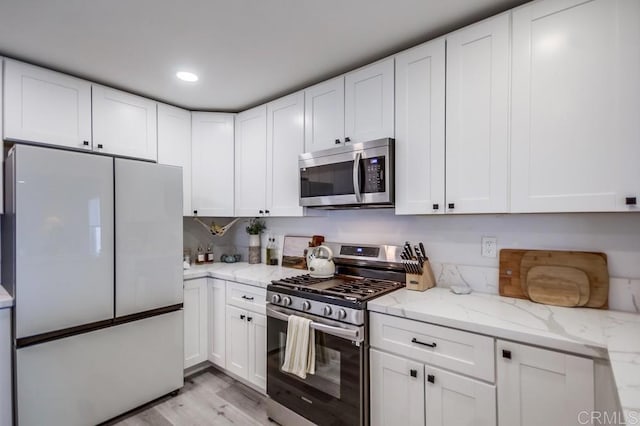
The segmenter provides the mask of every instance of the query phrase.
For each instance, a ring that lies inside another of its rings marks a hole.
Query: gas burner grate
[[[405,285],[398,282],[350,276],[344,276],[338,275],[331,278],[315,278],[308,275],[293,277],[274,281],[274,284],[284,285],[302,292],[331,296],[348,300],[362,302],[402,287]]]

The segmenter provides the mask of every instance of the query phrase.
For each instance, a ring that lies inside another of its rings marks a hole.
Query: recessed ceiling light
[[[198,81],[198,77],[196,74],[189,72],[184,71],[180,71],[176,73],[177,78],[187,82],[194,82]]]

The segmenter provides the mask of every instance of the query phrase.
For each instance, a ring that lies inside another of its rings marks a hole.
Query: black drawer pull
[[[433,204],[433,210],[438,210],[439,208],[439,204]]]
[[[433,384],[434,382],[435,384],[435,376],[430,374],[428,375],[427,376],[427,381]]]
[[[86,146],[90,145],[89,144],[89,142],[87,141],[83,141],[83,145]]]
[[[335,144],[340,144],[341,143],[340,139],[335,139]]]
[[[241,297],[246,300],[253,301],[254,299],[254,297],[251,297],[244,295]]]
[[[418,341],[416,338],[412,338],[411,342],[414,343],[430,347],[434,348],[437,346],[436,342],[430,343],[426,343]]]
[[[247,321],[250,322],[252,321],[252,317],[247,317]]]
[[[265,214],[270,214],[270,211],[269,210],[265,210]]]
[[[626,197],[625,200],[625,204],[628,205],[636,205],[637,203],[636,197]]]
[[[448,206],[449,209],[453,209],[455,208],[455,204],[453,203],[449,203]]]
[[[345,137],[345,143],[350,142],[351,141],[350,137]]]
[[[417,370],[415,369],[411,369],[410,372],[410,376],[415,378],[416,376],[417,378]]]
[[[103,145],[102,144],[98,144],[97,147],[98,149],[102,149],[103,147]]]
[[[260,215],[264,214],[264,211],[263,210],[259,210],[259,214],[262,214]]]
[[[243,320],[245,319],[245,315],[240,315],[240,319]]]
[[[502,350],[502,354],[503,358],[510,359],[512,358],[512,355],[510,350]]]

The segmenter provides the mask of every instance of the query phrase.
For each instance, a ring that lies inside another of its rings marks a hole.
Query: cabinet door
[[[511,180],[511,203],[513,212],[638,211],[637,205],[626,205],[626,197],[640,197],[640,168],[636,167],[640,154],[640,78],[640,25],[640,2],[623,0],[545,0],[531,3],[513,11],[513,54]]]
[[[249,359],[248,352],[248,340],[247,311],[228,305],[226,307],[226,369],[242,378],[247,378],[248,363]]]
[[[89,82],[56,72],[5,58],[4,95],[4,140],[24,141],[56,145],[79,149],[91,150],[91,86]]]
[[[394,59],[390,58],[352,72],[345,76],[345,137],[349,137],[351,142],[362,142],[381,138],[394,137]]]
[[[189,111],[163,104],[158,104],[158,163],[182,167],[183,183],[183,216],[191,216],[191,112]]]
[[[110,154],[157,161],[157,119],[156,102],[139,96],[98,85],[92,85],[93,147],[94,151]]]
[[[11,316],[11,308],[0,309],[0,426],[10,426],[12,423],[12,411],[13,407],[12,394],[12,353]]]
[[[463,425],[486,426],[496,426],[496,387],[478,381],[429,366],[425,366],[425,376],[426,380],[425,391],[426,424],[430,426],[446,426]]]
[[[425,426],[425,408],[424,369],[423,364],[408,360],[404,358],[371,349],[370,354],[370,410],[372,426],[398,425],[415,426]]]
[[[238,114],[236,118],[235,161],[235,216],[257,216],[263,213],[266,205],[266,121],[267,113],[266,104]]]
[[[305,90],[305,152],[312,152],[333,147],[340,143],[344,143],[344,125],[345,121],[344,110],[344,75],[330,80],[320,83]]]
[[[213,217],[232,217],[234,213],[234,114],[224,113],[192,112],[192,211],[189,215]]]
[[[304,92],[298,92],[267,104],[267,200],[266,209],[270,216],[303,216],[303,209],[299,204],[299,178],[298,155],[303,152],[304,138]]]
[[[226,317],[225,311],[226,307],[225,290],[226,286],[225,281],[217,279],[208,279],[208,356],[208,360],[225,369],[226,351],[225,339],[226,333],[225,321]]]
[[[395,95],[396,99],[395,188],[396,203],[395,210],[396,214],[427,214],[444,212],[445,162],[445,39],[439,39],[398,54],[395,60],[396,72]]]
[[[506,13],[463,29],[447,36],[446,171],[446,189],[447,209],[448,213],[483,213],[508,211],[508,154],[509,84],[509,33],[510,13]]]
[[[544,349],[503,341],[497,341],[497,370],[498,410],[499,424],[528,426],[547,425],[579,425],[579,412],[584,411],[591,412],[594,408],[594,367],[593,360]]]
[[[248,360],[247,379],[256,385],[262,390],[266,390],[266,355],[267,351],[266,336],[266,316],[264,315],[251,312],[247,312],[248,334]]]
[[[205,277],[200,279],[191,280],[184,282],[184,350],[185,354],[184,359],[184,368],[187,368],[207,360],[207,282]]]

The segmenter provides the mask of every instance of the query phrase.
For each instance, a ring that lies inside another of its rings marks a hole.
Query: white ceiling
[[[336,75],[519,4],[524,0],[113,0],[0,0],[0,54],[38,64],[194,110],[239,111]],[[181,69],[193,71],[201,77],[198,83],[179,82],[174,74]]]

